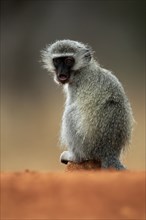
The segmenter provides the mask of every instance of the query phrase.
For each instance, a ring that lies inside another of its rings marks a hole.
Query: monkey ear
[[[92,56],[92,51],[90,49],[86,49],[85,51],[84,58],[89,61],[91,60]]]

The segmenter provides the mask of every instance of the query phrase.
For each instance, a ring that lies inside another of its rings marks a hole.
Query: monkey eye
[[[70,57],[67,57],[65,60],[65,64],[68,66],[72,66],[74,63],[74,58]]]
[[[58,58],[54,58],[53,61],[54,65],[57,66],[61,63],[61,60]]]

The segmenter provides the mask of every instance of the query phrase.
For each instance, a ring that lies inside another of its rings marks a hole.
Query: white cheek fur
[[[55,83],[60,84],[57,79],[55,74],[54,79]]]

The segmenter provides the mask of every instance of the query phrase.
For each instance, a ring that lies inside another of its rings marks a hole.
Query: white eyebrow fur
[[[54,58],[59,57],[62,56],[60,57],[65,56],[74,56],[74,54],[72,53],[59,53],[57,54],[53,54],[52,57]]]

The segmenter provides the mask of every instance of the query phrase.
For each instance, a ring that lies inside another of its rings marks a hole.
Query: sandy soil
[[[86,171],[80,170],[74,171],[73,166],[69,166],[67,170],[73,172],[50,172],[44,173],[25,171],[26,172],[6,173],[1,173],[1,219],[30,220],[34,219],[45,220],[49,219],[53,220],[62,219],[60,220],[79,219],[117,219],[134,219],[136,220],[145,219],[145,172],[123,171],[119,172],[115,171],[103,171],[99,170],[91,171]]]

